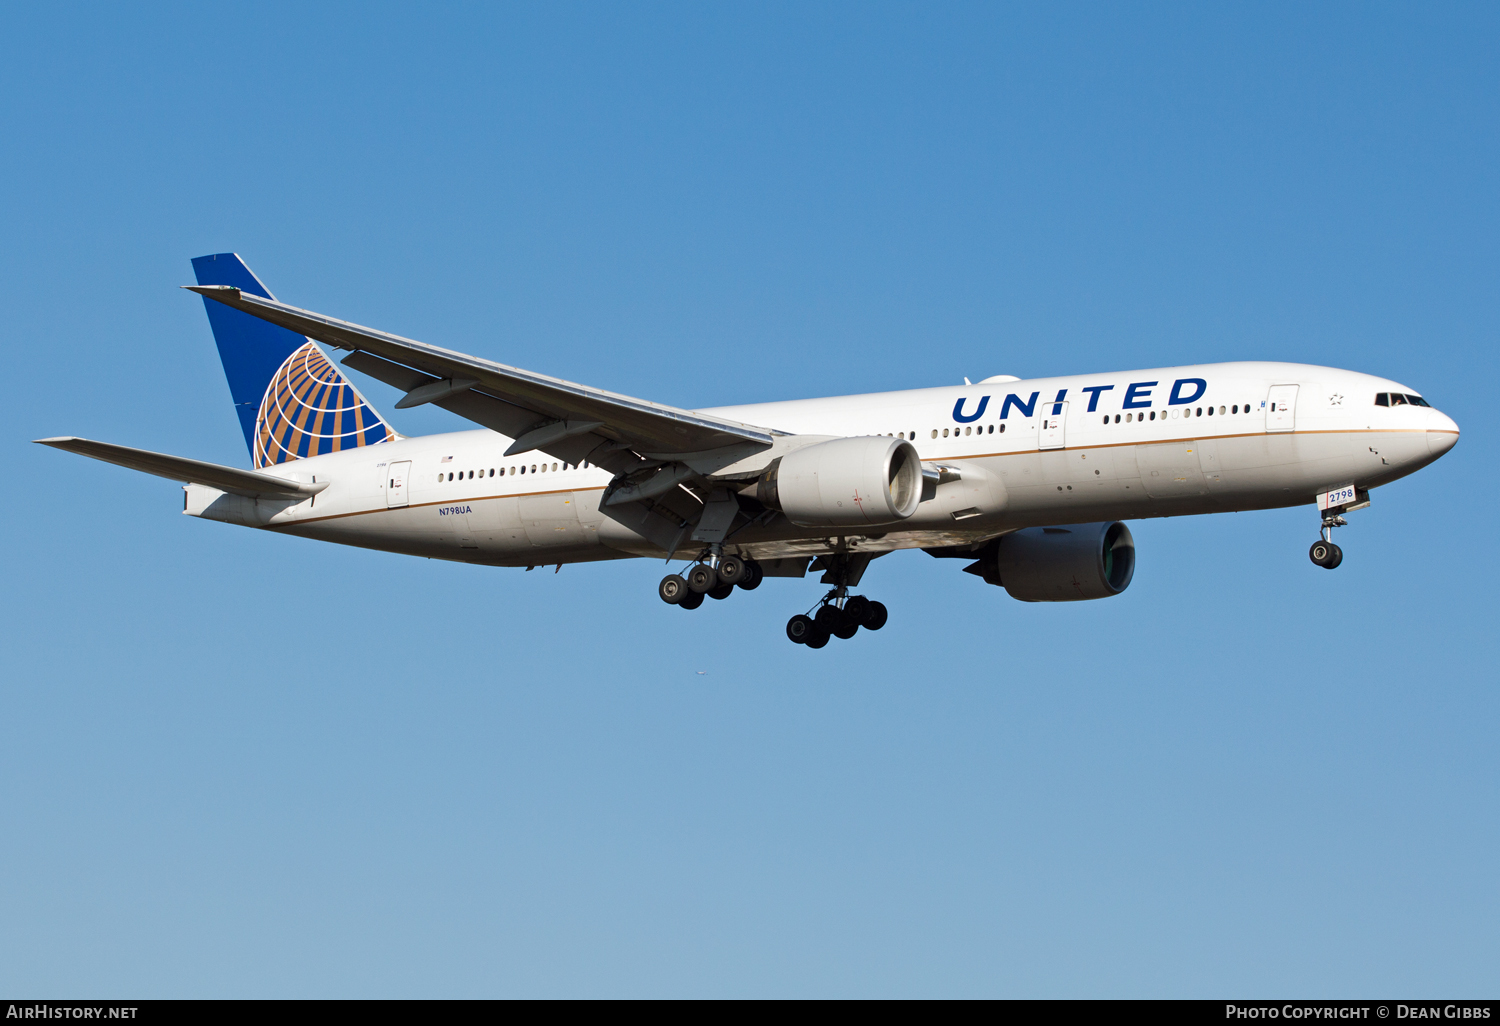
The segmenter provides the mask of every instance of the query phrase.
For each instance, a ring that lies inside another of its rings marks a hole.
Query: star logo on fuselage
[[[1329,396],[1329,402],[1331,406],[1342,406],[1343,395],[1335,393]]]

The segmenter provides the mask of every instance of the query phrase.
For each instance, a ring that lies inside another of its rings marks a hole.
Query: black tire
[[[845,623],[844,613],[838,607],[831,604],[826,604],[819,609],[815,617],[816,623],[830,634]]]
[[[862,625],[867,617],[871,601],[865,596],[853,596],[847,600],[844,606],[844,612],[847,619],[858,625]]]
[[[708,592],[718,584],[717,573],[705,564],[698,563],[684,575],[689,588],[693,593],[703,594]]]
[[[867,615],[862,625],[867,630],[876,631],[881,629],[886,623],[888,619],[888,611],[886,606],[878,601],[872,601]]]
[[[859,624],[846,618],[846,622],[842,625],[832,631],[833,635],[843,640],[848,640],[853,638],[859,629]]]
[[[1328,561],[1323,565],[1329,570],[1335,569],[1341,564],[1343,556],[1341,548],[1335,544],[1330,543],[1330,547],[1332,551]]]
[[[682,600],[678,604],[680,608],[692,610],[697,608],[703,604],[704,600],[704,594],[689,590]]]
[[[736,556],[725,556],[719,562],[717,570],[718,579],[721,585],[732,586],[741,582],[746,577],[746,564]]]
[[[663,578],[659,584],[659,597],[666,603],[675,605],[681,603],[683,599],[688,593],[688,584],[680,575],[672,574]]]
[[[1316,565],[1329,569],[1335,547],[1331,542],[1325,542],[1320,539],[1309,548],[1309,558]]]
[[[799,614],[794,616],[787,622],[786,629],[787,636],[793,643],[804,644],[812,634],[817,633],[815,623],[811,618],[804,615]]]
[[[718,600],[722,600],[727,598],[734,592],[734,585],[721,583],[711,589],[706,593],[708,597]]]
[[[815,624],[814,629],[804,643],[808,648],[819,649],[827,645],[830,638],[830,633],[822,629]]]
[[[755,560],[745,560],[746,573],[744,578],[738,583],[738,587],[748,591],[753,590],[759,586],[764,577],[762,569]]]

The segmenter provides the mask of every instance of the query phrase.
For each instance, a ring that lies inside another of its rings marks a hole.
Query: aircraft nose
[[[1433,457],[1442,456],[1456,444],[1460,433],[1456,422],[1444,414],[1436,410],[1431,410],[1428,415],[1427,436],[1428,449]]]

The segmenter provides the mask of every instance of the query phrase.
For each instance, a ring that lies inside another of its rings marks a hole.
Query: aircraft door
[[[1039,450],[1065,448],[1065,428],[1069,403],[1065,401],[1060,403],[1048,402],[1042,404],[1042,415],[1038,443]]]
[[[389,464],[385,469],[385,489],[388,508],[404,507],[408,505],[408,486],[410,474],[411,461],[401,461]]]
[[[1278,432],[1293,432],[1295,423],[1295,410],[1299,386],[1293,385],[1275,385],[1271,387],[1268,395],[1265,431],[1269,433]]]

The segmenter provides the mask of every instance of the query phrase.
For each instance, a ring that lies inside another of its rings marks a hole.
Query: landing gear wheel
[[[800,614],[791,617],[786,626],[786,635],[793,643],[804,644],[813,634],[817,633],[815,622],[811,618],[804,615]]]
[[[718,600],[722,600],[727,598],[733,593],[734,587],[732,584],[719,583],[707,592],[708,597]]]
[[[716,572],[705,564],[698,563],[685,574],[685,579],[690,590],[700,595],[708,592],[719,583]]]
[[[815,619],[817,624],[827,632],[831,634],[838,628],[844,625],[845,619],[843,612],[836,606],[829,604],[823,606],[816,612]]]
[[[888,620],[888,609],[883,603],[876,601],[870,601],[868,613],[862,623],[866,630],[876,631],[882,628]]]
[[[740,588],[748,591],[757,588],[763,579],[763,570],[755,560],[745,560],[745,577],[737,583]]]
[[[735,556],[724,556],[719,562],[717,573],[719,584],[727,586],[733,586],[745,579],[747,568],[745,563]]]
[[[859,625],[863,625],[867,619],[871,603],[869,599],[863,596],[853,596],[847,600],[844,606],[844,613],[847,618]]]
[[[822,629],[814,623],[814,629],[804,643],[808,648],[819,649],[827,645],[830,635],[828,631]]]
[[[680,604],[688,593],[688,585],[684,578],[673,573],[663,578],[659,584],[659,597],[666,603],[675,605]]]
[[[692,610],[697,608],[703,604],[704,600],[704,594],[689,590],[683,598],[677,603],[680,608]]]
[[[1342,552],[1339,546],[1331,542],[1320,540],[1312,545],[1309,551],[1309,557],[1314,564],[1327,569],[1334,569],[1342,563]]]
[[[841,639],[846,640],[852,639],[857,632],[860,626],[858,622],[846,618],[846,622],[841,626],[833,630],[833,635]]]

